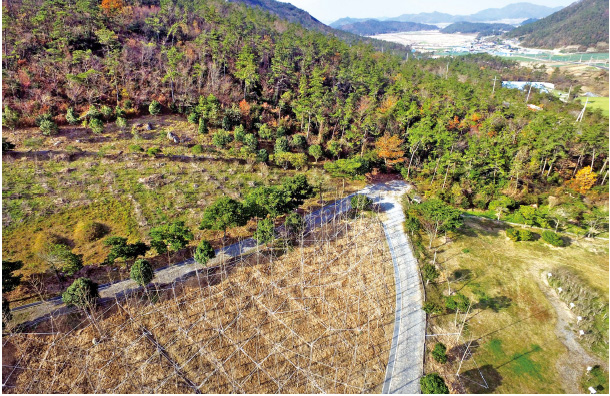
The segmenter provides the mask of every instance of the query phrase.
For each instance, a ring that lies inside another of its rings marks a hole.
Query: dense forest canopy
[[[496,195],[509,192],[526,203],[537,203],[548,189],[561,186],[581,168],[587,165],[600,174],[597,183],[603,183],[601,174],[607,171],[608,145],[608,120],[599,113],[588,113],[582,122],[574,122],[581,106],[532,90],[526,100],[544,109],[536,113],[525,106],[527,92],[500,88],[493,79],[539,80],[547,77],[544,71],[518,68],[515,63],[484,55],[447,59],[410,60],[373,50],[373,46],[358,42],[349,44],[332,35],[326,35],[289,23],[261,10],[217,0],[201,1],[163,0],[159,3],[144,4],[121,0],[28,0],[7,3],[3,10],[3,90],[5,125],[33,126],[45,115],[62,125],[70,108],[81,115],[101,106],[121,107],[131,115],[152,109],[185,114],[196,112],[205,118],[205,127],[231,129],[239,124],[262,140],[269,140],[276,130],[305,136],[307,144],[320,144],[333,159],[360,158],[377,167],[401,170],[406,177],[423,177],[443,200],[464,207],[474,206],[484,208]],[[376,154],[380,151],[375,142],[385,135],[397,136],[405,158],[390,165]]]

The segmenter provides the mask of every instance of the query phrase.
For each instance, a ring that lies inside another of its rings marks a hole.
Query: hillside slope
[[[582,0],[538,21],[524,25],[508,33],[508,37],[519,38],[522,46],[545,48],[553,48],[574,45],[589,47],[596,46],[607,49],[609,32],[608,13],[608,0]]]
[[[411,22],[387,21],[368,20],[363,22],[357,22],[343,25],[338,29],[355,34],[366,36],[388,33],[413,31],[436,30],[438,26]]]
[[[338,30],[324,24],[312,16],[307,12],[291,4],[273,0],[228,0],[233,3],[240,3],[252,8],[256,8],[270,13],[290,22],[299,24],[307,29],[317,31],[326,34],[334,35],[349,44],[353,44],[360,41],[373,46],[376,50],[383,51],[387,51],[403,57],[410,51],[408,47],[400,44],[368,38],[363,38],[352,32]]]

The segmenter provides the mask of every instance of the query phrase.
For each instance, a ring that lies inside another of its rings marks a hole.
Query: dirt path
[[[559,372],[562,386],[567,393],[577,394],[582,392],[580,388],[581,377],[586,372],[586,368],[590,366],[599,365],[607,369],[608,363],[592,355],[583,348],[578,341],[578,329],[576,326],[577,320],[576,316],[559,297],[556,292],[548,283],[547,273],[539,268],[531,270],[540,272],[535,277],[540,288],[543,293],[556,312],[557,321],[555,327],[555,333],[567,350],[563,357],[559,359],[556,364],[557,371]]]

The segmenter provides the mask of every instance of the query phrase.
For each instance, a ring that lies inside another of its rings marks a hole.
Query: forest
[[[584,218],[597,210],[607,219],[608,119],[599,112],[588,112],[580,122],[575,122],[582,105],[571,101],[564,103],[550,94],[504,89],[494,80],[503,79],[539,80],[547,77],[545,71],[518,67],[515,63],[483,54],[448,59],[408,59],[386,52],[376,52],[370,43],[346,43],[339,38],[306,29],[265,12],[236,3],[212,0],[202,1],[164,0],[145,3],[119,0],[28,0],[7,3],[3,10],[3,126],[8,128],[39,127],[42,135],[56,135],[60,125],[79,124],[90,129],[92,135],[100,134],[110,122],[124,128],[126,120],[145,114],[178,114],[197,126],[201,134],[212,133],[218,148],[244,143],[240,155],[281,167],[301,169],[307,162],[324,160],[326,171],[336,177],[360,178],[372,169],[398,173],[417,184],[426,197],[435,197],[459,208],[488,210],[491,202],[506,196],[515,202],[511,207],[548,205],[551,196],[556,198],[555,206],[570,207],[566,220],[586,230]],[[570,86],[571,78],[558,72],[549,77]],[[2,150],[10,150],[12,143],[7,141]],[[526,101],[542,111],[527,108]],[[273,153],[259,148],[273,146]]]

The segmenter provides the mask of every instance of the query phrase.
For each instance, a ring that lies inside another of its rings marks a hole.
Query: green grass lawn
[[[603,114],[606,116],[609,116],[610,105],[610,101],[608,97],[589,97],[588,100],[587,109],[601,109]],[[587,99],[583,97],[576,99],[584,104]]]
[[[557,314],[543,292],[543,276],[560,266],[574,271],[592,287],[607,295],[608,263],[609,258],[607,242],[575,242],[564,248],[551,247],[540,240],[516,243],[507,239],[502,228],[484,219],[466,219],[466,225],[445,245],[441,239],[432,245],[438,247],[436,262],[441,274],[436,283],[427,286],[427,300],[442,304],[449,288],[468,297],[473,303],[461,340],[456,340],[456,336],[428,337],[428,349],[438,341],[446,343],[450,358],[449,363],[441,365],[427,358],[426,372],[439,371],[450,383],[468,393],[561,393],[569,390],[565,388],[556,365],[564,362],[566,349],[555,332]],[[431,317],[427,334],[444,334],[458,332],[462,315],[457,316],[458,327],[455,326],[456,316],[453,312]],[[467,344],[471,342],[472,357],[464,359],[459,382],[454,376]]]

